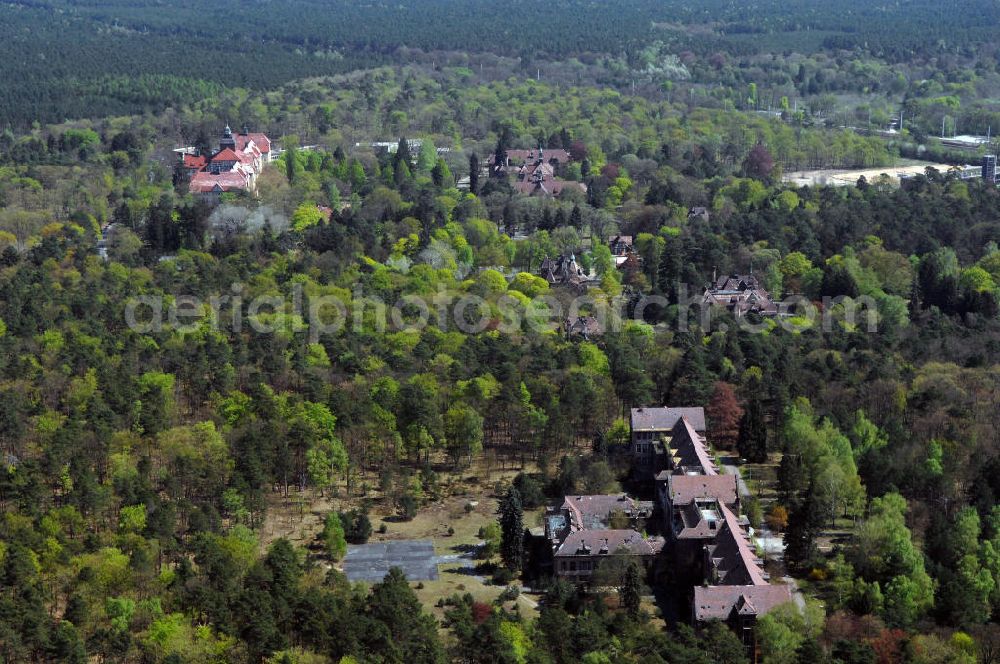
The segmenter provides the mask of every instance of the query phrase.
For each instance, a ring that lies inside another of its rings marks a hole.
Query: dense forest
[[[995,662],[1000,651],[1000,434],[1000,188],[980,177],[961,179],[944,164],[975,162],[989,146],[957,154],[929,138],[937,130],[1000,128],[994,4],[971,1],[960,12],[939,3],[731,3],[522,3],[176,2],[41,0],[3,5],[0,166],[0,656],[6,662],[150,662],[631,664],[747,662],[745,643],[723,624],[689,625],[690,604],[614,556],[590,590],[536,574],[522,531],[539,527],[544,508],[574,493],[651,495],[629,475],[629,407],[660,405],[704,406],[714,455],[742,459],[749,492],[741,516],[780,541],[783,555],[763,562],[775,582],[792,581],[800,601],[770,611],[757,624],[760,661],[781,664]],[[275,155],[248,192],[227,191],[214,199],[192,195],[175,147],[214,152],[227,125],[268,135]],[[433,539],[443,578],[416,582],[394,568],[378,583],[350,582],[342,569],[349,544]],[[788,316],[769,318],[700,306],[712,276],[750,272],[771,295],[798,303]],[[567,155],[552,171],[567,186],[556,196],[522,195],[517,178],[490,167],[510,151],[539,149]],[[574,290],[543,277],[544,260],[569,255],[589,279],[582,313],[607,317],[597,334],[574,336],[564,326]],[[782,176],[805,169],[870,169],[846,186],[795,186]],[[914,157],[928,167],[901,186],[892,170]],[[619,267],[607,238],[625,235],[635,250]],[[884,130],[902,109],[906,126]],[[423,323],[418,302],[435,304]]]
[[[551,2],[423,0],[414,3],[364,4],[335,0],[296,0],[284,3],[223,1],[207,4],[193,0],[168,4],[142,1],[41,0],[5,4],[0,34],[0,52],[6,73],[0,86],[0,125],[23,129],[32,123],[157,111],[195,99],[215,96],[220,86],[262,91],[305,76],[328,75],[381,64],[450,64],[468,67],[489,81],[514,71],[566,83],[595,83],[660,99],[691,94],[698,105],[780,109],[784,98],[826,121],[834,110],[850,109],[837,124],[887,122],[903,102],[922,132],[936,134],[944,114],[956,126],[985,133],[987,123],[1000,124],[995,105],[984,101],[996,96],[997,44],[992,27],[998,21],[996,4],[980,0],[963,2],[962,12],[930,0],[885,5],[839,0],[837,12],[818,2],[787,4],[769,0],[752,4],[713,1],[696,3],[632,1],[613,5],[565,0]]]

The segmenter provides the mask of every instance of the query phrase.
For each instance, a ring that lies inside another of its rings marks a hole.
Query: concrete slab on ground
[[[433,540],[400,540],[349,546],[343,565],[345,574],[350,581],[380,582],[392,567],[399,567],[410,581],[427,580],[436,580],[438,576],[437,566],[439,562],[434,550]]]

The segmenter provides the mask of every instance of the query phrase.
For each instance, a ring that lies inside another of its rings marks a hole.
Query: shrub
[[[508,585],[498,597],[498,601],[501,602],[513,601],[517,599],[520,593],[519,587],[514,585]]]
[[[507,586],[513,579],[513,573],[507,567],[498,567],[494,572],[492,576],[492,582],[496,585],[500,585]]]

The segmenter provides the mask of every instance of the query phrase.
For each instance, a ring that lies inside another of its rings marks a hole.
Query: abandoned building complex
[[[642,503],[622,494],[612,495],[583,495],[567,496],[561,506],[547,512],[545,518],[545,536],[552,548],[554,576],[578,583],[589,583],[594,572],[603,560],[614,554],[624,554],[636,557],[643,569],[649,571],[663,548],[665,540],[661,537],[646,538],[639,532],[653,513],[653,503]]]
[[[544,538],[554,576],[581,585],[599,585],[602,580],[594,577],[602,562],[615,555],[632,557],[655,584],[665,579],[676,588],[693,588],[689,617],[693,624],[723,621],[740,637],[752,662],[759,660],[755,626],[758,618],[793,598],[788,585],[772,584],[754,548],[749,520],[741,514],[741,496],[737,475],[721,473],[705,437],[706,423],[703,407],[643,407],[631,409],[631,435],[629,451],[635,479],[654,484],[655,501],[643,502],[624,494],[566,496],[561,505],[547,509],[544,520]],[[655,526],[663,536],[645,536],[646,527]]]

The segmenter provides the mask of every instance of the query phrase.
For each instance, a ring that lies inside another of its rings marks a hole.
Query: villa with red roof
[[[273,160],[270,139],[263,133],[252,133],[245,129],[243,133],[233,133],[230,127],[226,126],[216,152],[210,155],[200,154],[195,148],[182,148],[177,151],[180,155],[183,170],[189,179],[189,192],[213,202],[218,202],[223,193],[238,192],[256,193],[257,178],[266,164]]]

